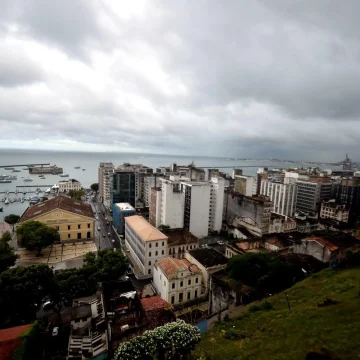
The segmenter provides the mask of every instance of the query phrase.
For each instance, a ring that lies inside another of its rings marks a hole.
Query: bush
[[[246,334],[242,332],[232,329],[228,329],[230,330],[227,330],[224,336],[226,339],[233,340],[244,339],[246,336]]]
[[[255,305],[251,305],[249,308],[250,313],[251,312],[255,312],[260,311],[262,310],[261,306],[260,306],[256,304],[253,304]]]
[[[224,318],[222,319],[226,322],[230,321],[230,318],[228,314],[225,314]]]
[[[263,301],[261,306],[263,310],[272,310],[274,308],[272,303],[266,300],[264,301]]]

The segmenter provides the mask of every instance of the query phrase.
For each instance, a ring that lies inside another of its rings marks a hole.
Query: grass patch
[[[227,321],[204,334],[201,341],[193,353],[193,358],[238,360],[245,359],[294,359],[304,360],[307,353],[313,350],[317,351],[323,348],[343,360],[360,359],[360,269],[350,269],[338,271],[326,269],[296,284],[288,290],[271,297],[271,302],[267,301],[252,303],[240,317]],[[318,307],[318,303],[322,303],[327,299],[332,299],[340,303],[323,307]],[[286,297],[287,293],[291,309],[289,312]]]

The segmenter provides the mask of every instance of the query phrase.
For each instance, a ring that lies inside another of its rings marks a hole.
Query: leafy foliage
[[[9,269],[0,274],[0,306],[5,309],[11,320],[33,320],[37,307],[42,301],[45,296],[53,292],[54,288],[54,275],[51,269],[47,265],[41,264],[43,265],[34,265],[26,267],[20,266]]]
[[[97,192],[99,188],[99,184],[97,183],[95,183],[90,186],[91,190]]]
[[[72,199],[81,201],[82,197],[85,196],[85,191],[83,190],[70,190],[68,193],[68,194]]]
[[[260,297],[268,293],[275,293],[289,287],[293,284],[295,279],[300,280],[304,278],[304,274],[302,272],[300,267],[297,267],[288,262],[271,257],[268,253],[246,253],[245,255],[232,257],[229,261],[227,269],[231,278],[237,281],[252,287]]]
[[[146,331],[143,336],[137,337],[130,341],[122,344],[119,346],[115,354],[115,360],[149,359],[153,359],[155,355],[161,355],[165,357],[166,354],[173,354],[174,352],[179,355],[184,355],[189,354],[200,340],[200,332],[198,328],[186,323],[182,320],[178,320],[159,327],[151,331]]]
[[[37,250],[40,255],[42,249],[52,244],[60,239],[59,235],[56,229],[48,226],[40,222],[36,221],[29,221],[19,226],[16,232],[21,242],[22,246],[29,250]]]
[[[9,232],[5,232],[0,239],[0,273],[6,270],[10,267],[14,265],[19,256],[14,253],[13,250],[8,243],[11,239],[11,236]]]
[[[19,215],[11,214],[6,216],[5,215],[4,221],[9,224],[12,225],[16,224],[20,218],[20,216]]]

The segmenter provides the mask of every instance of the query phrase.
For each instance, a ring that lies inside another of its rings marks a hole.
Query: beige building
[[[349,219],[349,211],[350,210],[346,209],[346,205],[340,205],[335,202],[335,200],[328,200],[330,201],[326,201],[322,202],[321,207],[320,214],[320,218],[336,220],[341,222],[345,222],[347,223]]]
[[[59,181],[58,185],[59,187],[59,191],[60,193],[64,192],[68,192],[72,190],[74,190],[78,191],[82,189],[82,186],[80,182],[74,179],[67,179],[69,180],[65,180]]]
[[[112,179],[112,174],[114,170],[114,166],[113,163],[107,162],[100,162],[98,170],[98,177],[99,191],[100,201],[102,201],[106,207],[110,207],[111,203],[111,197],[110,199],[111,194],[110,183]]]
[[[31,220],[41,222],[49,226],[55,227],[58,231],[60,235],[60,240],[66,242],[66,241],[85,240],[94,239],[94,226],[95,221],[91,205],[75,200],[65,196],[57,196],[57,197],[27,208],[21,217],[18,223],[21,224]]]
[[[155,262],[168,255],[168,237],[164,234],[154,227],[141,216],[137,215],[125,217],[125,245],[128,252],[130,253],[132,262],[134,262],[134,273],[137,278],[152,278],[153,276],[152,272]]]
[[[192,264],[186,259],[175,259],[168,256],[157,261],[154,266],[153,281],[154,284],[160,297],[172,304],[180,304],[197,298],[201,296],[202,278],[202,273],[196,265]]]

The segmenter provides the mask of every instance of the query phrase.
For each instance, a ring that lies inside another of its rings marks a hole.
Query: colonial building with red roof
[[[157,327],[176,320],[174,313],[173,313],[171,304],[164,300],[158,296],[154,296],[150,297],[142,298],[141,301],[142,306],[145,313],[146,321],[147,319],[148,323],[147,329],[151,330]]]

